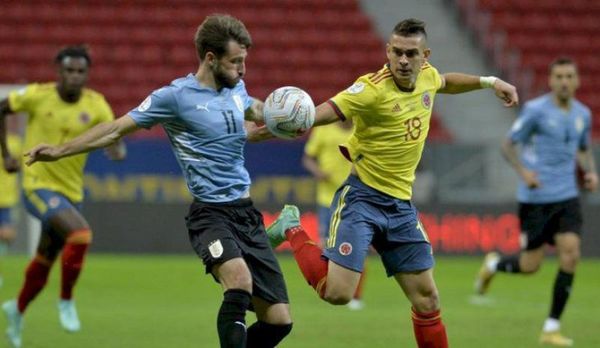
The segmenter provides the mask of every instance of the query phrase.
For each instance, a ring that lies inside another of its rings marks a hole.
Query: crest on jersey
[[[151,104],[151,96],[149,96],[138,106],[137,111],[142,112],[144,112],[150,108]]]
[[[581,134],[584,128],[584,121],[582,116],[578,116],[575,120],[575,125],[576,131]]]
[[[91,120],[91,116],[87,113],[86,112],[82,112],[79,116],[79,118],[80,122],[84,124],[88,124]]]
[[[213,258],[218,258],[222,256],[223,252],[224,251],[223,246],[220,240],[216,240],[212,242],[208,245],[208,249],[210,253]]]
[[[238,95],[234,95],[233,97],[234,103],[235,101],[236,106],[240,112],[244,112],[244,105],[242,100],[240,96]]]
[[[352,252],[353,248],[351,244],[347,242],[343,242],[339,247],[339,251],[341,255],[346,256],[350,255]]]
[[[426,91],[423,95],[422,98],[422,104],[425,109],[430,109],[431,107],[431,97],[429,93],[429,92]]]
[[[365,86],[365,84],[361,82],[356,82],[358,83],[355,83],[347,89],[347,92],[351,94],[357,94],[363,91]]]
[[[54,196],[50,198],[48,202],[48,206],[52,209],[53,209],[57,208],[60,204],[60,198]]]

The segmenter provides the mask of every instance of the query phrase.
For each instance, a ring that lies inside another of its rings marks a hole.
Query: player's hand
[[[118,142],[112,145],[105,148],[104,151],[105,155],[111,160],[116,161],[124,160],[127,154],[127,149],[125,145],[122,141],[118,141]]]
[[[598,177],[597,173],[593,172],[589,172],[584,175],[584,180],[583,187],[588,191],[596,191],[598,187]]]
[[[539,188],[541,185],[537,177],[537,173],[533,171],[526,169],[522,169],[520,173],[521,176],[528,188],[532,189]]]
[[[259,126],[252,122],[246,122],[245,124],[247,135],[247,140],[250,142],[258,142],[274,138],[275,136],[269,131],[265,125]]]
[[[11,156],[10,156],[3,158],[3,162],[4,170],[9,173],[15,173],[19,171],[20,169],[20,162],[15,158]]]
[[[516,88],[512,85],[500,79],[497,79],[494,84],[493,88],[497,97],[504,101],[504,107],[511,107],[515,106],[519,104],[519,99]]]
[[[25,165],[29,166],[36,162],[50,162],[58,160],[61,157],[57,147],[45,144],[41,144],[36,146],[25,154],[25,157],[29,157],[28,158]]]

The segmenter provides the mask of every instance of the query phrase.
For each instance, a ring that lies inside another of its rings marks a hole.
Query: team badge
[[[151,104],[151,96],[149,96],[138,106],[137,111],[142,112],[144,112],[150,108]]]
[[[422,104],[425,109],[430,109],[431,105],[431,97],[429,93],[429,92],[426,91],[423,95],[422,98]]]
[[[244,105],[240,96],[238,95],[234,95],[233,97],[234,103],[235,101],[236,106],[240,112],[243,112],[244,110]]]
[[[90,122],[91,118],[89,114],[85,112],[82,112],[79,116],[79,118],[80,122],[84,124],[88,124]]]
[[[215,240],[217,241],[212,241],[208,246],[209,251],[212,257],[214,258],[218,258],[222,256],[224,250],[222,244],[220,240]]]
[[[578,116],[575,120],[575,125],[576,131],[581,134],[584,128],[584,123],[583,118],[582,116]]]
[[[51,197],[48,203],[49,207],[52,209],[54,209],[58,207],[60,203],[60,199],[58,197],[54,196],[52,197]]]
[[[350,255],[352,252],[353,247],[352,246],[350,243],[346,242],[343,242],[339,247],[339,251],[341,255],[346,256]]]
[[[351,94],[357,94],[363,91],[364,90],[365,84],[361,82],[356,82],[358,83],[355,83],[347,89],[347,92]]]

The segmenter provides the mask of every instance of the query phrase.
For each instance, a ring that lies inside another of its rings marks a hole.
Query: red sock
[[[37,255],[30,263],[25,273],[25,281],[18,297],[18,308],[19,312],[23,313],[31,301],[39,294],[46,284],[52,263]]]
[[[419,348],[448,348],[448,342],[445,328],[442,322],[441,315],[439,310],[434,312],[425,314],[416,312],[413,307],[412,312],[412,318],[415,337]]]
[[[294,256],[303,275],[308,282],[317,292],[322,299],[325,293],[328,268],[328,262],[321,258],[322,251],[315,242],[311,240],[301,226],[297,226],[286,231],[287,238],[290,243],[293,250]]]
[[[90,244],[77,244],[67,243],[63,249],[62,258],[62,270],[61,293],[61,299],[66,300],[71,300],[73,289],[83,266],[85,254]]]

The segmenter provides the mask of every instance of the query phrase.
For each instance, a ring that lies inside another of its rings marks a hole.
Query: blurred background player
[[[354,125],[354,131],[344,152],[353,164],[351,175],[337,191],[332,204],[332,225],[326,249],[322,251],[308,236],[299,224],[299,212],[295,206],[286,206],[280,216],[268,231],[274,246],[287,239],[291,244],[295,258],[305,278],[322,299],[332,304],[346,304],[352,299],[363,269],[365,257],[371,244],[380,254],[388,276],[393,276],[411,303],[414,333],[419,348],[449,347],[446,332],[441,318],[439,296],[433,277],[434,260],[430,243],[411,200],[414,177],[428,133],[435,93],[457,94],[488,87],[493,89],[508,108],[519,103],[514,86],[494,77],[482,77],[456,73],[441,74],[427,62],[431,52],[428,46],[424,22],[414,19],[406,19],[395,26],[387,44],[388,63],[377,72],[361,76],[354,84],[317,108],[315,126],[352,118]]]
[[[579,83],[576,63],[568,58],[559,58],[550,65],[549,78],[551,92],[526,103],[503,144],[502,151],[506,159],[520,177],[517,194],[523,250],[519,255],[501,256],[496,253],[487,254],[476,283],[476,291],[480,294],[486,293],[495,272],[530,274],[537,272],[543,260],[545,244],[555,245],[558,254],[559,268],[554,284],[551,308],[543,327],[540,342],[563,346],[573,346],[573,340],[560,334],[560,319],[572,289],[574,275],[580,254],[582,215],[578,194],[576,174],[577,162],[584,172],[584,190],[595,191],[598,185],[598,178],[590,141],[591,115],[589,108],[574,98]],[[517,148],[520,144],[521,148],[520,159]]]
[[[83,154],[53,163],[44,163],[23,169],[23,187],[26,209],[41,221],[41,234],[36,254],[26,270],[24,283],[16,299],[5,302],[2,307],[8,320],[7,336],[14,347],[21,346],[22,316],[30,303],[45,286],[51,267],[62,250],[61,265],[62,272],[60,298],[58,305],[60,323],[65,330],[72,332],[79,331],[81,327],[73,298],[73,290],[84,263],[84,258],[92,239],[92,230],[80,211],[83,198],[83,170],[88,155]],[[33,83],[20,90],[11,92],[7,99],[0,101],[0,115],[3,123],[8,113],[23,112],[29,116],[25,134],[25,149],[41,142],[58,145],[67,142],[98,124],[111,121],[114,117],[111,109],[101,94],[84,87],[88,78],[91,60],[86,48],[82,46],[70,46],[59,51],[55,58],[59,81],[48,83]],[[111,159],[122,159],[126,155],[122,143],[118,143],[106,152]],[[4,145],[5,132],[0,132],[0,139]]]
[[[186,179],[187,185],[194,198],[186,220],[192,246],[205,265],[206,269],[223,288],[223,299],[217,318],[217,330],[222,348],[273,348],[288,335],[292,328],[287,291],[282,272],[266,235],[261,213],[255,208],[250,197],[250,177],[244,166],[243,150],[247,139],[266,138],[269,134],[265,127],[256,127],[254,121],[263,121],[263,103],[249,96],[242,78],[246,72],[245,62],[252,40],[244,24],[233,16],[216,14],[207,17],[198,28],[194,40],[199,60],[198,72],[175,80],[170,85],[155,91],[136,108],[114,122],[96,127],[67,143],[59,146],[41,144],[29,151],[28,166],[38,161],[51,161],[108,146],[129,133],[161,124],[171,139],[173,149]],[[251,305],[258,320],[247,329],[245,317]]]
[[[19,134],[16,120],[13,116],[6,124],[7,130],[6,146],[0,146],[0,148],[8,150],[3,152],[0,158],[0,257],[5,256],[11,243],[14,241],[16,235],[15,220],[15,210],[19,200],[19,196],[18,177],[16,173],[19,169],[22,150],[22,140]],[[0,272],[0,288],[3,284],[3,274]],[[0,126],[5,126],[1,122]]]
[[[330,209],[331,203],[336,191],[348,176],[351,168],[351,163],[340,153],[339,146],[347,141],[352,133],[352,122],[349,120],[331,125],[315,128],[311,133],[305,146],[302,161],[304,168],[310,172],[317,182],[317,203],[318,225],[320,240],[320,246],[324,247],[329,235],[331,216]],[[353,310],[359,310],[363,308],[362,293],[366,272],[365,268],[352,300],[348,303],[348,307]]]

